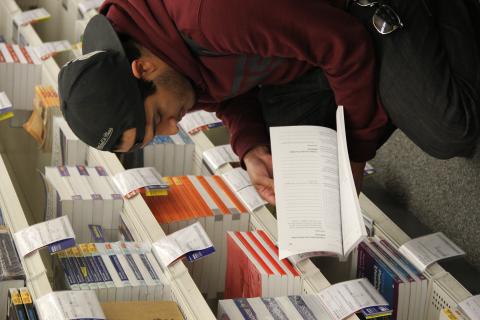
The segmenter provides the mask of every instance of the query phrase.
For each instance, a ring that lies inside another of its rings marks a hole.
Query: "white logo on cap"
[[[97,50],[83,55],[75,59],[73,59],[67,62],[64,66],[65,66],[71,63],[76,61],[80,61],[88,59],[93,56],[97,54],[103,52],[107,52],[104,50]]]
[[[104,132],[101,139],[100,139],[99,143],[97,147],[97,149],[103,150],[104,147],[109,140],[113,132],[113,128],[110,128]]]

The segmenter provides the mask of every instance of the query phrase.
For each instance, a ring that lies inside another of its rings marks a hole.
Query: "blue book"
[[[392,269],[385,264],[364,242],[359,244],[358,249],[357,278],[366,277],[393,308],[393,313],[394,319],[398,312],[400,292],[400,288],[403,282]]]

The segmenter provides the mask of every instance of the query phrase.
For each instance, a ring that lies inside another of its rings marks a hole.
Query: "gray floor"
[[[430,229],[443,232],[467,252],[467,260],[480,272],[480,152],[476,153],[471,159],[459,158],[448,160],[437,160],[427,155],[412,143],[404,134],[398,130],[388,142],[379,150],[375,159],[370,162],[377,171],[371,178],[378,182],[404,206],[407,210],[411,212]]]

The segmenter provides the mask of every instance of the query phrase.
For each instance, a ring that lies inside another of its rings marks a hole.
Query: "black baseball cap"
[[[101,150],[112,151],[117,146],[124,131],[130,128],[136,128],[136,145],[142,141],[145,133],[145,114],[143,101],[136,79],[132,74],[131,67],[119,38],[112,26],[105,16],[100,14],[93,17],[87,25],[83,36],[82,47],[82,56],[67,63],[61,68],[58,78],[59,93],[62,113],[69,126],[79,139],[91,146]]]

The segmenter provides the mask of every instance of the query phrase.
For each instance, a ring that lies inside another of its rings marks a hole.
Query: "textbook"
[[[187,133],[185,133],[181,128],[177,134],[169,136],[155,136],[151,142],[143,148],[144,160],[144,167],[155,167],[159,173],[164,176],[170,176],[187,175],[193,173],[193,164],[195,145]]]
[[[226,231],[248,231],[250,216],[247,209],[229,187],[221,176],[197,176],[189,175],[187,176],[162,177],[170,188],[167,196],[148,196],[142,195],[148,206],[166,234],[170,234],[198,221],[202,225],[217,251],[217,253],[187,265],[201,292],[212,298],[219,292],[223,292],[225,281],[226,255],[227,248],[226,243]]]
[[[34,96],[34,86],[41,83],[42,77],[42,62],[30,46],[25,47],[14,44],[4,43],[0,43],[0,89],[5,92],[12,102],[14,109],[28,110],[32,110],[32,103]]]
[[[280,260],[278,256],[278,251],[273,242],[266,233],[260,230],[245,232],[233,232],[229,231],[227,234],[227,262],[224,298],[239,298],[270,297],[294,295],[298,295],[302,293],[302,280],[300,274],[290,262],[286,259]]]
[[[159,301],[171,298],[171,289],[160,267],[151,250],[151,245],[133,242],[107,242],[105,243],[82,243],[77,246],[58,253],[56,261],[56,269],[64,272],[56,272],[64,275],[60,279],[69,290],[94,290],[100,301],[118,301],[122,300],[145,301]]]
[[[317,255],[336,255],[342,259],[347,257],[350,253],[367,235],[350,167],[347,146],[343,111],[343,107],[339,106],[337,110],[337,131],[329,128],[316,126],[271,127],[270,131],[275,191],[276,197],[280,258],[282,259],[296,255],[310,253]]]
[[[25,284],[25,275],[18,255],[12,237],[9,232],[8,228],[4,226],[0,226],[0,296],[2,297],[0,300],[0,318],[5,319],[7,312],[7,296],[9,288],[14,288],[23,287]]]
[[[28,121],[23,124],[23,128],[36,140],[39,145],[41,145],[43,150],[47,152],[51,152],[52,146],[53,118],[61,116],[59,97],[54,88],[50,86],[43,86],[37,85],[35,88],[35,96],[33,102],[33,111]]]

